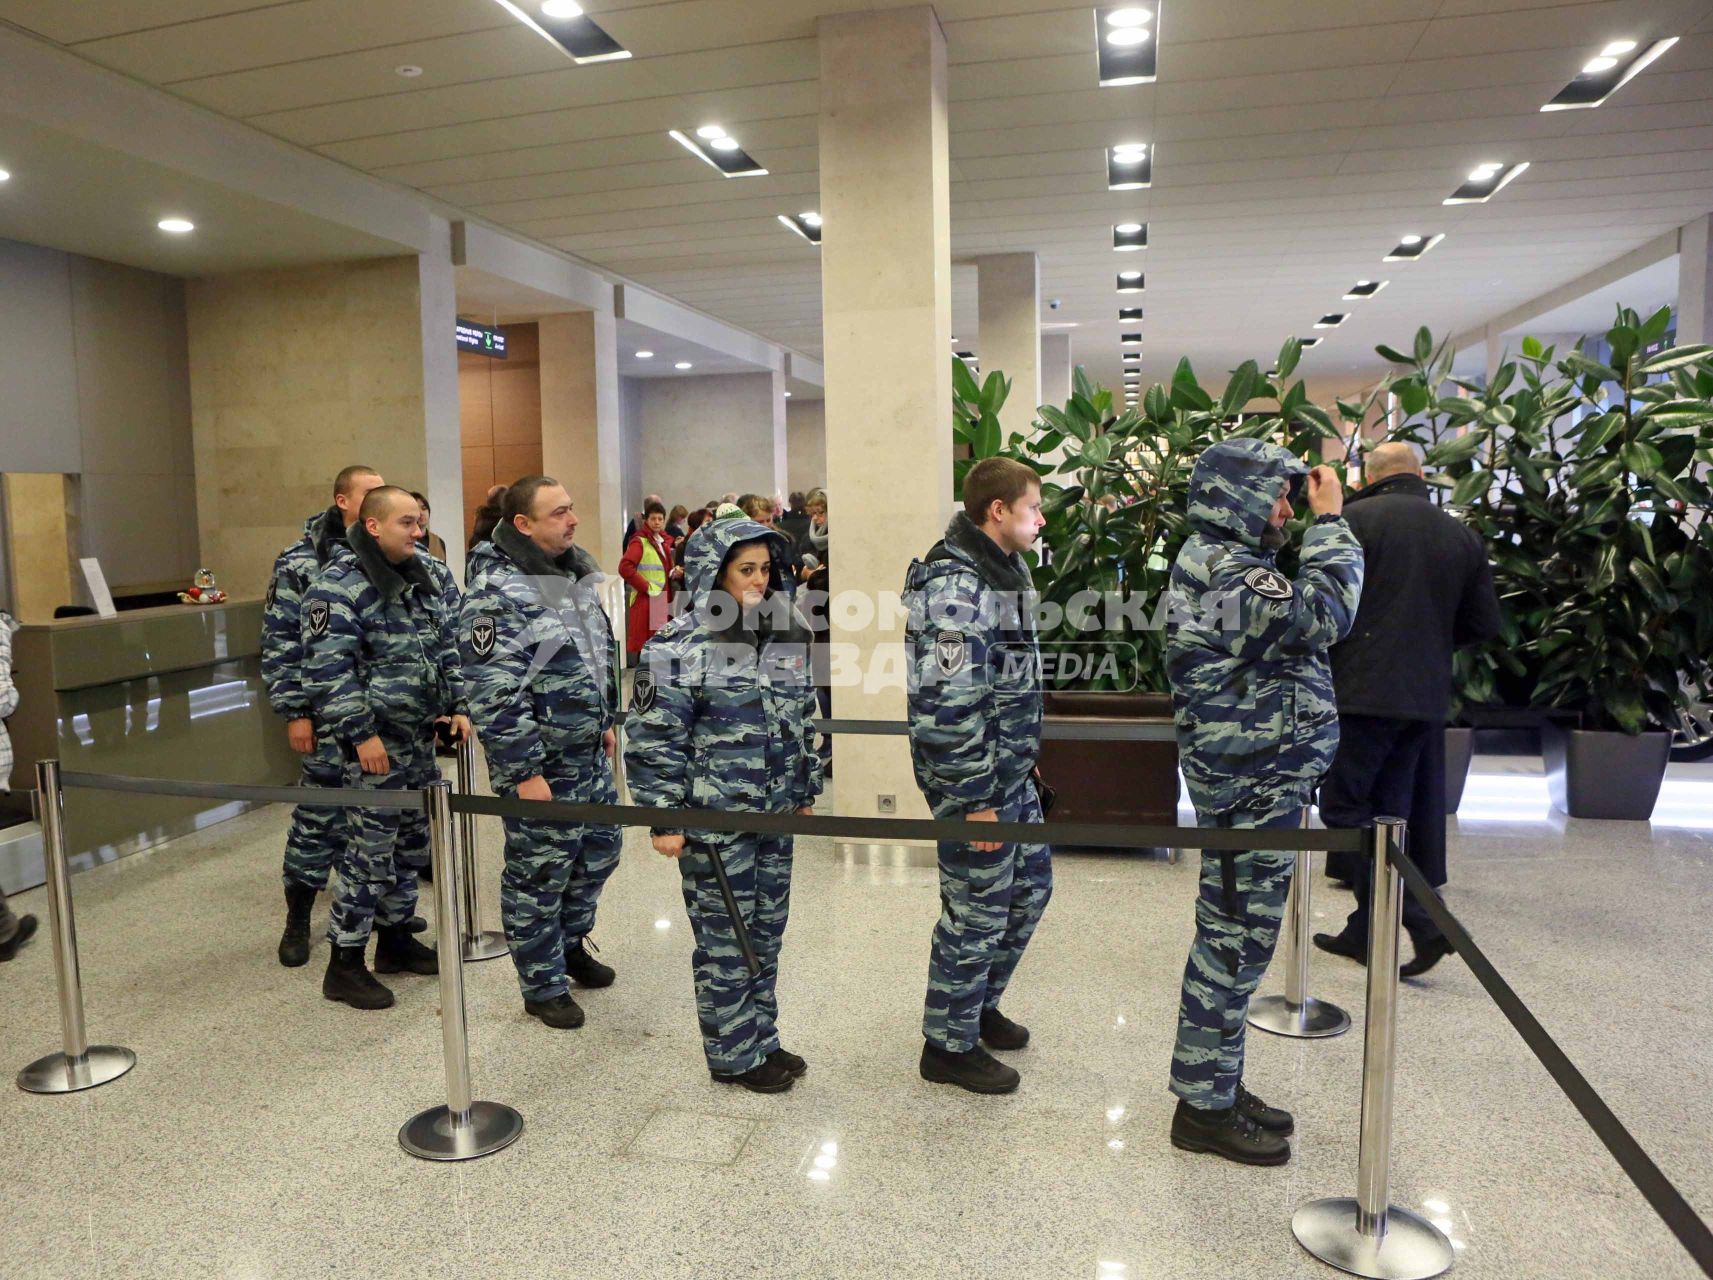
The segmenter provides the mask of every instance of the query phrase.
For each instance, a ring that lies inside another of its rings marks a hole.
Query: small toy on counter
[[[177,594],[181,602],[196,605],[206,605],[224,603],[227,598],[226,593],[218,588],[215,576],[210,570],[203,568],[195,573],[192,586],[186,591]]]

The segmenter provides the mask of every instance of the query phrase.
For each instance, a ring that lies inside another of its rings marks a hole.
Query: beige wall
[[[507,358],[502,360],[467,352],[457,354],[461,435],[463,512],[445,514],[438,523],[454,523],[461,519],[466,536],[488,489],[542,471],[542,404],[537,326],[533,323],[500,326],[507,339]]]
[[[563,483],[572,499],[579,518],[578,541],[598,562],[614,572],[623,553],[622,435],[616,321],[611,311],[567,313],[545,316],[540,320],[543,470]]]
[[[430,493],[438,510],[456,510],[456,493],[439,497],[428,487],[430,427],[454,405],[440,405],[425,387],[425,332],[425,308],[419,259],[401,257],[193,280],[187,291],[197,505],[203,558],[232,595],[260,595],[277,552],[300,535],[303,518],[329,504],[332,477],[343,466],[357,461],[376,467],[389,482]],[[443,329],[451,365],[452,323],[449,309]],[[456,397],[455,378],[445,394]]]
[[[691,507],[727,491],[773,493],[780,480],[775,471],[774,374],[746,374],[634,379],[641,493],[624,495],[626,502],[639,509],[642,493],[660,493],[668,507],[678,503]]]
[[[826,486],[825,402],[821,400],[798,400],[794,398],[787,405],[787,467],[788,491],[806,492],[812,488]]]
[[[7,527],[7,571],[12,613],[22,623],[50,622],[57,607],[82,600],[84,593],[73,589],[73,572],[68,533],[71,506],[66,475],[58,473],[9,473],[3,476]]]

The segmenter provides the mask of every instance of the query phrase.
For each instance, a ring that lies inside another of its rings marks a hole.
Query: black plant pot
[[[1474,729],[1467,727],[1447,726],[1445,730],[1445,811],[1448,815],[1456,812],[1461,802],[1472,762],[1474,743]]]
[[[1549,723],[1542,730],[1543,754],[1552,806],[1572,817],[1647,821],[1655,806],[1669,758],[1671,734],[1655,730],[1632,736],[1621,733],[1561,728]]]

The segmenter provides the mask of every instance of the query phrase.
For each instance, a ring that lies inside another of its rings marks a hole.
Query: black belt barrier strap
[[[406,809],[422,810],[425,806],[424,792],[419,789],[370,790],[355,788],[307,788],[303,787],[216,783],[65,771],[60,776],[62,787],[272,803],[282,803],[297,806],[341,808]]]
[[[1411,891],[1545,1069],[1617,1161],[1625,1173],[1706,1275],[1713,1277],[1713,1232],[1634,1138],[1498,972],[1410,858],[1393,849],[1391,856]]]
[[[1045,721],[1042,727],[1042,738],[1050,740],[1087,741],[1176,741],[1176,728],[1171,720],[1156,721],[1081,720]],[[908,736],[909,726],[907,721],[830,718],[811,721],[817,731],[827,734],[847,734],[877,736]]]

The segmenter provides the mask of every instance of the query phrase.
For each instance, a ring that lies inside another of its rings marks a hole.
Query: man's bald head
[[[392,485],[381,485],[369,491],[364,497],[359,513],[359,518],[365,521],[370,519],[385,520],[392,512],[398,503],[405,502],[416,505],[414,496],[405,488]]]
[[[1364,470],[1368,484],[1398,475],[1411,475],[1420,476],[1422,472],[1421,460],[1414,446],[1405,442],[1394,441],[1379,444],[1367,455]]]

